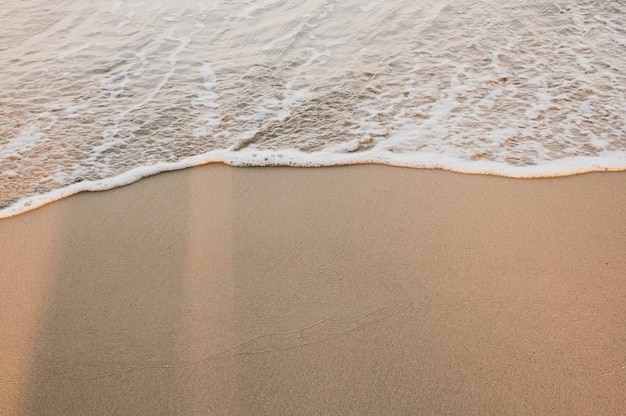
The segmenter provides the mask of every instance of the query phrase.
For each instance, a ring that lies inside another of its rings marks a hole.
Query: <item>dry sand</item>
[[[159,175],[113,191],[80,194],[0,223],[0,414],[5,415],[158,415],[322,415],[528,414],[539,415],[626,415],[626,173],[598,173],[543,180],[522,180],[377,166],[360,166],[313,169],[273,168],[235,168],[211,165]]]

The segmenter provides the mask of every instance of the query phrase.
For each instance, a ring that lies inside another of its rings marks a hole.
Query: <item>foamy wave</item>
[[[588,172],[625,171],[624,160],[625,154],[617,155],[613,154],[605,155],[599,158],[582,156],[563,159],[539,166],[518,168],[491,162],[475,162],[439,154],[402,154],[372,150],[361,153],[350,153],[351,147],[341,148],[344,152],[332,152],[324,151],[309,153],[291,150],[279,151],[261,151],[247,150],[239,152],[221,151],[214,151],[191,157],[175,162],[136,167],[119,175],[99,180],[79,182],[44,193],[23,198],[5,208],[0,209],[0,219],[11,217],[78,193],[88,191],[103,191],[130,184],[152,175],[213,163],[221,163],[238,167],[254,167],[273,166],[309,168],[366,164],[377,164],[411,168],[448,170],[461,173],[497,175],[514,178],[539,178],[564,176]]]
[[[375,163],[520,177],[560,176],[589,171],[626,170],[626,5],[611,1],[581,1],[569,5],[533,0],[509,3],[424,1],[366,2],[323,0],[294,3],[277,0],[202,3],[186,0],[145,8],[139,3],[72,0],[44,10],[35,6],[0,12],[0,59],[7,64],[0,82],[0,203],[5,216],[76,192],[114,187],[155,173],[201,163],[220,162],[241,166],[257,165],[320,166],[361,163]]]

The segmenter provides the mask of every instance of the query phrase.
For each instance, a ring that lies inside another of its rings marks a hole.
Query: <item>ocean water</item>
[[[263,165],[315,166],[374,163],[521,177],[559,176],[589,171],[626,170],[626,1],[481,0],[308,0],[304,1],[264,0],[201,1],[5,0],[0,17],[0,217],[10,216],[80,191],[107,189],[159,172],[219,161],[238,166]]]

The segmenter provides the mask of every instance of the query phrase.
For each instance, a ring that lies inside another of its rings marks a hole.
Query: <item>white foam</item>
[[[75,48],[67,50],[60,54],[57,59],[62,62],[63,61],[68,57],[72,55],[76,54],[84,50],[89,48],[91,46],[91,42],[87,42],[87,43]]]
[[[195,107],[200,106],[212,109],[217,109],[220,105],[216,102],[218,95],[212,91],[217,79],[215,74],[208,63],[205,63],[200,71],[203,77],[203,84],[205,91],[198,92],[197,97],[191,105]],[[198,138],[210,135],[220,124],[220,115],[214,112],[209,112],[201,116],[202,126],[195,129],[193,132],[194,137]]]
[[[34,125],[30,125],[24,129],[17,135],[6,143],[0,146],[0,162],[14,156],[18,156],[23,153],[33,148],[41,142],[47,139],[46,135],[42,132],[40,128]]]
[[[225,150],[213,151],[187,158],[178,162],[168,163],[160,163],[135,168],[114,177],[93,181],[85,181],[66,186],[47,193],[23,198],[7,208],[0,209],[0,218],[7,218],[37,208],[54,201],[83,191],[102,191],[130,184],[148,176],[164,172],[183,169],[200,165],[219,162],[235,166],[275,166],[316,167],[363,164],[377,164],[426,169],[441,169],[470,174],[489,174],[517,178],[530,178],[563,176],[592,171],[620,171],[626,169],[626,152],[618,153],[602,153],[596,157],[577,156],[549,162],[536,166],[515,167],[487,161],[472,161],[438,153],[399,153],[395,151],[377,149],[358,153],[352,153],[359,143],[348,143],[333,149],[310,153],[293,150],[271,151],[261,151],[257,149],[246,149],[236,152]]]
[[[368,13],[373,10],[375,9],[378,4],[378,2],[372,2],[365,6],[360,6],[359,8],[362,13]]]
[[[325,52],[318,52],[316,48],[311,47],[307,47],[306,46],[305,51],[310,56],[306,62],[305,61],[304,66],[309,66],[316,61],[317,61],[323,64],[324,60],[320,60],[317,58],[324,57],[329,57],[330,53],[327,48]]]
[[[214,113],[206,113],[201,119],[203,126],[195,129],[193,132],[194,137],[199,138],[208,136],[213,133],[220,124],[220,120],[218,115]]]
[[[119,73],[112,76],[108,78],[103,79],[100,84],[102,89],[108,90],[110,91],[109,100],[113,100],[119,96],[125,89],[130,79],[129,75],[129,71],[132,69],[132,65]]]
[[[170,55],[169,62],[170,66],[175,66],[177,62],[177,57],[181,52],[185,51],[191,42],[191,39],[188,37],[175,38],[173,35],[175,31],[175,28],[172,28],[166,40],[171,40],[176,41],[180,43],[179,47]]]
[[[271,50],[274,46],[275,44],[280,43],[287,41],[289,41],[295,37],[299,32],[298,31],[295,31],[288,33],[285,35],[273,40],[269,43],[262,47],[260,50],[265,51]]]
[[[287,85],[287,89],[283,92],[282,97],[272,97],[263,99],[260,107],[256,113],[265,115],[271,113],[273,118],[279,121],[283,121],[290,115],[292,106],[296,103],[304,101],[310,98],[310,94],[306,89],[292,90]],[[266,118],[267,116],[262,117]]]
[[[204,87],[208,90],[212,89],[214,85],[216,82],[216,76],[211,67],[208,63],[205,63],[200,71],[203,77],[204,83]]]
[[[252,5],[240,15],[244,18],[250,18],[254,17],[254,15],[266,10],[271,7],[277,4],[285,2],[282,0],[267,0],[263,3],[254,0],[250,1],[245,2]]]
[[[114,15],[117,14],[124,4],[124,1],[119,1],[115,2],[110,11],[110,14]]]
[[[67,118],[70,119],[75,118],[83,111],[89,108],[89,104],[77,104],[73,102],[71,102],[66,104],[62,114],[63,118]]]

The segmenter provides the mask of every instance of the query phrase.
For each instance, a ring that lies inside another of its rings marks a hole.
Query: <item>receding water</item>
[[[0,218],[81,190],[110,188],[161,171],[214,161],[240,165],[282,165],[313,166],[355,163],[377,163],[521,177],[564,175],[592,170],[626,170],[626,2],[620,0],[588,1],[531,1],[505,2],[496,0],[302,1],[261,0],[204,2],[181,0],[175,2],[68,0],[55,1],[8,0],[0,11],[0,201]]]

